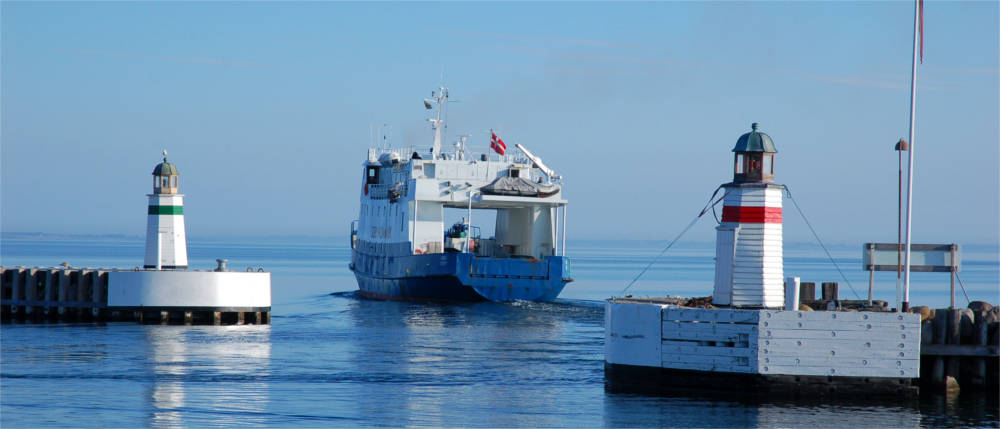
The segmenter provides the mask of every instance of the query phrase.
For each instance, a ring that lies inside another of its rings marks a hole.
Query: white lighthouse
[[[784,306],[782,230],[782,193],[784,186],[773,183],[775,146],[768,135],[758,131],[758,124],[753,122],[751,132],[741,135],[734,149],[734,176],[732,182],[722,185],[725,193],[721,224],[717,226],[716,263],[713,305],[751,308],[780,308]]]
[[[153,171],[153,193],[148,195],[148,216],[144,268],[149,269],[186,269],[188,265],[183,210],[183,195],[178,193],[178,169],[166,160],[167,151],[163,151],[163,162],[157,164]]]

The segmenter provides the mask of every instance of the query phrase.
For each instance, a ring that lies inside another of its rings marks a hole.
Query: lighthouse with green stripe
[[[717,226],[716,263],[713,305],[748,308],[782,308],[784,304],[782,220],[782,193],[785,187],[774,183],[774,156],[777,151],[770,136],[758,130],[758,123],[753,123],[750,131],[739,138],[734,149],[734,180],[721,186],[725,192],[721,223]]]
[[[178,193],[178,171],[176,167],[167,161],[167,151],[163,151],[163,162],[157,164],[153,171],[153,193],[148,195],[148,215],[144,264],[144,269],[186,269],[188,264],[183,209],[183,195]]]

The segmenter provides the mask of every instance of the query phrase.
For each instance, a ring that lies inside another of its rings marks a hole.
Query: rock
[[[981,311],[991,311],[994,307],[993,305],[987,302],[983,301],[974,301],[969,303],[968,308],[976,312]]]
[[[799,311],[813,311],[813,310],[810,306],[803,304],[802,303],[799,307]]]
[[[916,307],[911,307],[910,310],[911,313],[920,314],[921,316],[921,322],[928,320],[931,316],[931,309],[927,306],[918,306]]]
[[[984,321],[987,323],[992,323],[1000,321],[1000,307],[994,307],[988,311],[985,316]]]
[[[960,391],[960,387],[956,379],[951,376],[947,376],[945,382],[945,389],[946,393],[951,394],[956,394]]]

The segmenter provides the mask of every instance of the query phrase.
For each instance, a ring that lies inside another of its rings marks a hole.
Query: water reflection
[[[920,427],[920,414],[916,406],[882,405],[877,404],[865,405],[811,401],[790,401],[772,402],[701,395],[664,397],[627,394],[607,393],[604,400],[604,425],[610,427],[841,427],[871,427],[875,425],[886,427]]]
[[[359,404],[359,413],[378,413],[379,417],[400,425],[453,426],[475,414],[474,424],[489,426],[558,425],[563,417],[547,413],[562,406],[563,398],[557,385],[576,379],[579,374],[566,374],[575,366],[566,364],[579,359],[591,359],[595,356],[580,356],[579,349],[582,341],[596,351],[600,350],[599,337],[587,334],[587,338],[580,338],[579,319],[602,320],[599,306],[582,307],[567,303],[495,303],[449,304],[388,302],[353,299],[345,307],[358,333],[351,361],[359,374],[379,375],[379,379],[360,386],[366,396],[380,399]],[[484,407],[494,412],[482,413]]]
[[[271,357],[270,325],[247,325],[243,326],[219,327],[144,326],[143,338],[148,351],[145,359],[153,380],[148,387],[149,427],[184,427],[207,424],[229,426],[251,422],[263,423],[263,413],[267,408],[269,400],[267,380],[270,374]]]

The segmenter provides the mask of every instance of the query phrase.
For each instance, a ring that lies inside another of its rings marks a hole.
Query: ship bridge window
[[[367,169],[367,179],[366,184],[379,184],[379,171],[378,167],[374,166],[368,166]]]
[[[518,178],[520,170],[516,169],[511,169],[509,172],[509,176],[513,178]]]

